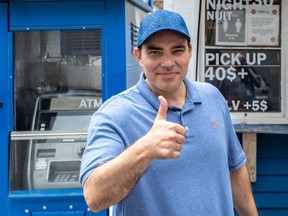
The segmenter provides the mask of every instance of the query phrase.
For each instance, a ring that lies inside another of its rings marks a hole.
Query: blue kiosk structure
[[[38,1],[14,0],[0,0],[0,117],[1,121],[0,128],[1,145],[0,158],[0,170],[2,175],[0,187],[0,203],[1,215],[35,216],[46,215],[61,216],[108,215],[108,209],[98,213],[91,212],[84,201],[82,187],[78,181],[80,162],[83,151],[90,117],[106,99],[134,84],[137,80],[141,71],[132,53],[133,48],[136,42],[137,29],[141,20],[152,8],[152,2],[143,0],[85,0],[81,1],[69,0]]]

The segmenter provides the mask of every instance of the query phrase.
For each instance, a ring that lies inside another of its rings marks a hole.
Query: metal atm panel
[[[43,95],[37,99],[32,126],[35,131],[43,132],[48,131],[52,132],[57,136],[50,139],[39,139],[31,140],[29,145],[27,157],[27,187],[30,189],[50,189],[73,188],[80,188],[81,186],[79,182],[79,174],[81,159],[86,143],[86,137],[81,136],[72,138],[61,138],[61,134],[68,133],[72,131],[79,132],[87,131],[91,116],[102,103],[102,99],[100,94],[87,94],[65,93],[67,94],[47,95]]]

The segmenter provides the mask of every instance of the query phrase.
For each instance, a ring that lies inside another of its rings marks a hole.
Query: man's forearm
[[[106,163],[95,169],[92,173],[87,179],[84,185],[84,193],[85,199],[90,209],[95,212],[103,210],[125,198],[135,185],[150,164],[151,159],[145,156],[145,152],[137,145],[133,145],[127,149],[118,156],[112,160]]]
[[[256,216],[258,215],[257,210],[254,199],[252,193],[248,175],[247,167],[244,164],[240,169],[233,171],[230,172],[231,183],[232,185],[233,199],[234,205],[239,215],[244,216]]]

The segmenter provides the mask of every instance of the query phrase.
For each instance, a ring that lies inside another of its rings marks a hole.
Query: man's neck
[[[152,88],[151,87],[148,82],[147,82],[150,87],[154,93],[158,96],[163,95],[161,96],[165,97],[168,103],[168,106],[172,106],[176,107],[180,109],[182,109],[183,106],[185,102],[186,98],[186,86],[184,82],[184,80],[177,89],[177,90],[172,92],[158,91]]]

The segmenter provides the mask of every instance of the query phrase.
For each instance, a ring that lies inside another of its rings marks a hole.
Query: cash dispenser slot
[[[63,182],[67,183],[72,182],[78,182],[79,177],[79,173],[81,161],[80,160],[78,161],[50,161],[48,171],[48,182],[51,183],[56,183]]]

